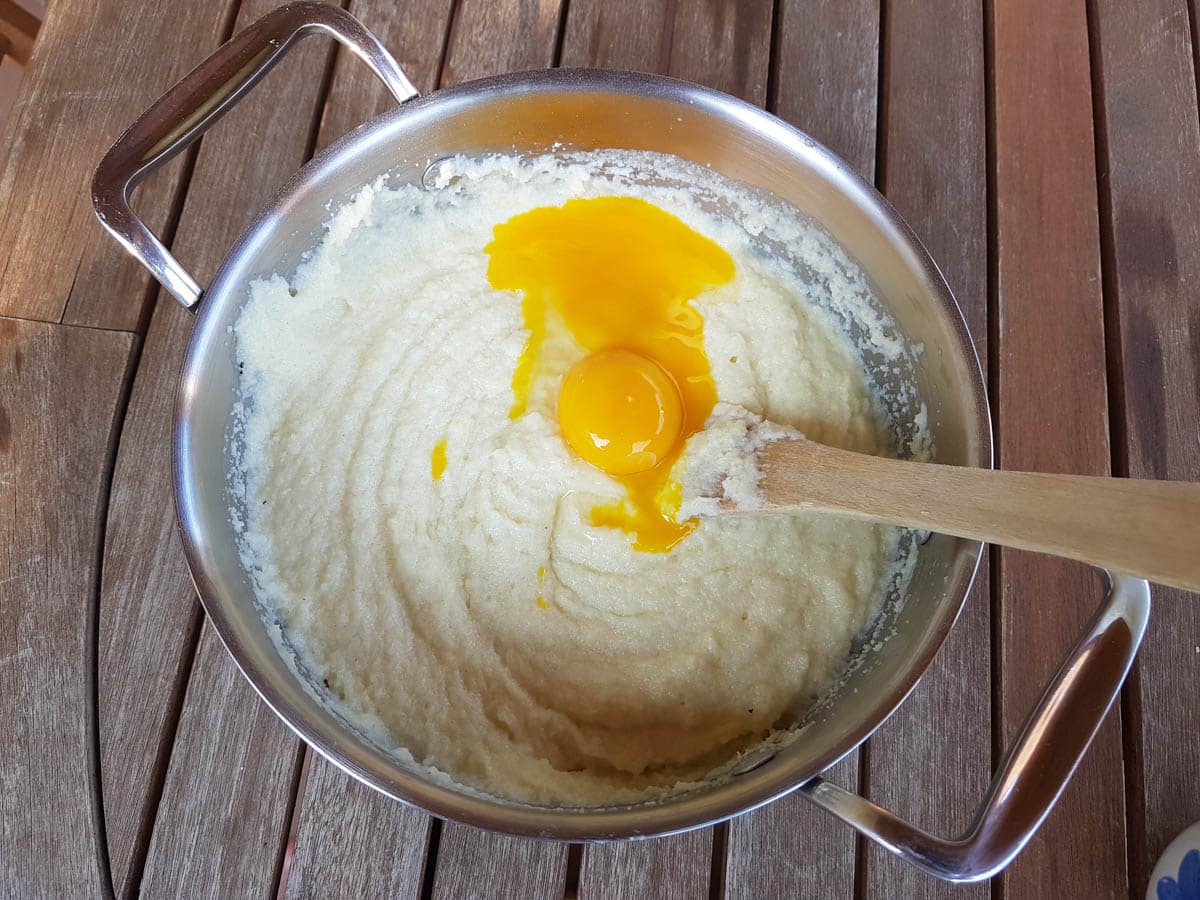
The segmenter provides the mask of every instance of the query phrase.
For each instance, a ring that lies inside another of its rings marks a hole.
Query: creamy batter
[[[702,781],[812,703],[834,681],[898,568],[896,530],[827,516],[704,519],[668,552],[643,552],[625,529],[594,525],[591,510],[622,500],[623,483],[579,458],[565,443],[554,410],[563,376],[587,351],[564,330],[549,328],[523,407],[514,407],[514,375],[530,339],[519,292],[491,287],[486,249],[500,224],[525,211],[581,197],[640,196],[720,245],[735,263],[732,279],[695,297],[717,398],[710,424],[763,417],[827,443],[871,453],[889,452],[889,433],[855,347],[827,308],[851,302],[862,280],[806,280],[761,251],[760,235],[798,228],[719,180],[670,158],[597,153],[571,162],[498,158],[451,161],[431,188],[369,186],[334,216],[323,241],[293,276],[257,281],[236,329],[246,411],[235,483],[244,500],[243,554],[264,605],[274,610],[302,665],[342,712],[400,752],[475,789],[522,802],[587,806],[638,801]],[[735,198],[736,216],[707,212],[699,190],[639,185],[644,169]],[[815,232],[803,232],[807,266],[826,273],[848,267],[833,244]],[[685,448],[675,470],[686,471],[703,430]]]

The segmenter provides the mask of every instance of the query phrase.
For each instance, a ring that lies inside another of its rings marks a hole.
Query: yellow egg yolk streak
[[[689,301],[704,291],[732,280],[735,270],[732,258],[717,244],[693,230],[676,217],[643,200],[626,196],[570,200],[561,207],[537,207],[495,227],[487,276],[493,289],[523,291],[522,314],[529,338],[513,373],[514,403],[509,416],[515,419],[524,414],[539,365],[549,309],[554,309],[577,342],[591,354],[566,373],[560,393],[557,412],[565,441],[584,459],[615,477],[627,490],[624,500],[594,507],[589,514],[593,525],[618,528],[635,535],[634,549],[664,553],[695,529],[697,520],[675,521],[681,490],[668,476],[687,439],[703,427],[718,397],[704,346],[704,320]]]
[[[443,438],[435,444],[431,454],[431,474],[434,481],[440,480],[447,466],[447,440]]]

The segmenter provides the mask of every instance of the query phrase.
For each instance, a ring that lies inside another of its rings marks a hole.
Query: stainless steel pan
[[[97,169],[92,192],[100,222],[198,317],[180,378],[173,436],[174,489],[186,556],[204,608],[235,661],[263,698],[290,727],[334,763],[369,785],[439,816],[513,834],[572,840],[634,839],[700,827],[749,810],[795,790],[914,864],[946,880],[976,880],[994,875],[1014,857],[1051,809],[1123,682],[1143,634],[1150,606],[1146,582],[1101,572],[1105,593],[1099,612],[1048,688],[1007,754],[966,835],[950,840],[935,838],[820,777],[820,773],[869,737],[914,687],[940,647],[964,602],[982,550],[978,544],[936,535],[924,547],[906,599],[882,616],[894,635],[874,648],[868,641],[859,665],[784,750],[749,756],[727,780],[666,802],[580,811],[544,808],[492,800],[434,782],[367,741],[315,697],[275,647],[239,559],[230,510],[228,434],[238,381],[231,330],[254,277],[291,270],[319,239],[329,210],[384,172],[394,180],[419,182],[430,162],[455,153],[542,152],[558,142],[572,148],[632,148],[676,154],[781,197],[824,226],[861,265],[906,337],[926,347],[913,377],[929,410],[929,423],[940,462],[990,467],[991,439],[985,394],[973,346],[947,285],[921,245],[885,200],[821,145],[765,112],[724,94],[683,82],[641,74],[594,70],[528,72],[475,81],[421,98],[383,47],[348,13],[319,3],[294,3],[271,13],[229,42],[158,101],[111,149]],[[131,210],[128,195],[137,182],[211,127],[299,38],[318,31],[331,35],[370,66],[396,98],[397,108],[357,129],[304,166],[239,238],[205,292]],[[913,778],[938,778],[913,759]]]

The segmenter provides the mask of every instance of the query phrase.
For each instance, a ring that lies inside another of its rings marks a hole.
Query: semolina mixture
[[[679,483],[709,434],[765,419],[823,442],[870,453],[892,453],[891,431],[856,347],[827,308],[860,290],[853,278],[806,279],[760,250],[759,234],[799,227],[728,182],[673,158],[612,151],[554,157],[450,160],[430,187],[370,185],[334,215],[322,242],[294,274],[256,281],[235,329],[242,374],[241,469],[231,475],[244,501],[243,555],[263,604],[276,613],[290,646],[337,709],[400,753],[488,795],[537,804],[593,806],[642,801],[707,779],[820,697],[843,670],[852,644],[906,564],[895,529],[828,516],[691,518],[679,509]],[[678,184],[646,185],[643,170],[699,184],[741,214],[718,214]],[[811,228],[797,244],[819,272],[845,269],[825,263],[837,246]]]

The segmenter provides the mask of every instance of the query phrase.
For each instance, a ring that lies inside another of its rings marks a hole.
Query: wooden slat
[[[642,900],[647,897],[662,900],[691,900],[709,896],[713,845],[713,829],[709,828],[649,841],[586,846],[582,857],[578,895],[581,900]]]
[[[567,865],[566,845],[557,843],[512,837],[447,823],[438,856],[432,900],[560,900],[563,896]]]
[[[99,861],[100,841],[95,832],[95,780],[89,707],[93,674],[92,625],[100,515],[111,456],[110,438],[126,378],[133,343],[130,335],[0,318],[0,536],[0,707],[5,734],[0,772],[0,897],[100,896],[106,884]]]
[[[428,815],[398,802],[358,782],[310,750],[309,774],[299,802],[303,803],[285,887],[287,898],[358,897],[415,897],[419,895],[432,820]]]
[[[568,9],[561,63],[565,67],[591,67],[614,68],[665,74],[670,71],[671,39],[675,20],[671,3],[647,3],[636,0],[572,0]]]
[[[771,60],[775,89],[769,103],[773,112],[826,145],[869,180],[874,180],[879,17],[877,0],[800,2],[796,0],[780,0],[775,57]],[[731,899],[776,896],[819,897],[850,897],[854,891],[856,866],[856,835],[796,795],[730,822],[724,896]],[[858,789],[859,756],[855,752],[826,773],[826,777],[850,789]]]
[[[998,430],[1000,462],[1004,468],[1103,475],[1109,468],[1109,452],[1095,160],[1087,26],[1083,4],[1045,4],[1032,0],[1017,0],[992,5],[997,286]],[[1103,726],[1066,792],[1036,837],[1001,879],[1006,897],[1040,896],[1050,884],[1063,897],[1123,897],[1128,895],[1120,721],[1115,711]],[[1007,744],[1092,613],[1098,598],[1096,581],[1086,566],[1005,550],[1000,554],[999,657],[1001,740]]]
[[[730,93],[762,106],[766,101],[773,4],[767,0],[733,4],[715,4],[694,0],[680,0],[674,7],[674,16],[668,16],[669,5],[644,4],[633,0],[575,0],[570,5],[563,45],[562,66],[599,66],[655,72],[684,78]]]
[[[13,0],[0,0],[0,57],[10,56],[23,65],[28,65],[40,24],[37,18]]]
[[[141,890],[146,897],[233,897],[266,896],[271,892],[287,835],[287,811],[295,785],[300,745],[286,726],[267,708],[228,657],[213,628],[204,627],[172,758],[148,853]]]
[[[879,186],[924,243],[944,273],[964,313],[982,362],[987,360],[987,211],[984,38],[981,4],[949,0],[892,0],[887,6],[885,43],[883,160]],[[964,831],[991,778],[990,599],[988,567],[985,559],[961,617],[936,660],[904,705],[870,741],[866,790],[871,799],[920,826],[948,837]],[[936,881],[869,842],[859,879],[868,897],[987,898],[989,885],[952,885]]]
[[[775,71],[775,95],[769,99],[771,111],[824,144],[869,181],[874,179],[877,114],[878,67],[880,14],[878,0],[856,0],[850,4],[826,0],[781,0],[779,8],[778,45],[772,66]]]
[[[814,808],[807,800],[793,794],[730,822],[724,900],[756,900],[767,897],[828,898],[848,898],[854,895],[856,857],[855,833]],[[852,789],[857,785],[858,764],[857,753],[822,774],[825,778]]]
[[[73,296],[79,308],[67,321],[133,330],[140,319],[148,275],[108,238],[103,239],[91,208],[89,187],[94,169],[108,146],[162,91],[200,61],[221,40],[231,0],[206,3],[154,0],[131,9],[123,0],[56,0],[48,11],[22,91],[0,143],[6,153],[0,179],[0,303],[0,314],[59,322]],[[165,226],[179,187],[179,164],[139,194],[137,207],[154,230]]]
[[[223,814],[224,794],[257,783],[261,772],[290,771],[296,766],[298,743],[285,728],[274,728],[274,716],[249,693],[221,719],[222,737],[209,733],[203,708],[221,695],[195,690],[195,684],[244,684],[225,653],[199,653],[181,719],[178,705],[189,671],[198,621],[194,597],[171,521],[169,437],[174,385],[193,320],[166,293],[160,293],[140,362],[123,431],[112,494],[100,622],[101,671],[100,706],[106,820],[116,888],[122,894],[136,889],[151,824],[156,823],[145,875],[198,888],[208,885],[207,859],[239,832],[254,835],[285,827],[292,796],[285,790],[278,804],[258,803],[230,823]],[[331,51],[330,44],[311,38],[300,46],[203,140],[174,248],[202,285],[206,283],[248,219],[298,167],[306,154],[320,105],[319,90]],[[223,877],[234,883],[268,889],[275,876],[275,855],[247,842],[239,856],[233,845],[222,850]],[[276,4],[268,0],[244,3],[237,25],[244,28]],[[207,850],[173,859],[172,852],[195,847]],[[163,777],[163,808],[156,808]],[[290,791],[291,774],[281,778]],[[172,744],[172,725],[180,723]]]
[[[442,55],[448,36],[453,0],[423,0],[399,5],[389,0],[353,0],[349,9],[389,50],[418,90],[426,94],[436,87]],[[321,149],[369,119],[393,108],[396,102],[383,85],[362,62],[349,53],[339,53],[319,133],[317,149]]]
[[[3,134],[22,82],[24,72],[24,68],[18,64],[10,57],[6,57],[0,54],[0,134]],[[0,170],[2,170],[4,155],[4,146],[0,143]]]
[[[491,75],[550,66],[553,60],[562,10],[563,0],[459,0],[451,32],[440,85],[445,86]]]
[[[1200,403],[1200,134],[1188,9],[1184,0],[1165,0],[1136,4],[1100,0],[1095,6],[1093,57],[1100,65],[1103,144],[1107,149],[1108,229],[1111,256],[1106,261],[1106,290],[1119,311],[1117,334],[1108,335],[1117,362],[1118,396],[1124,396],[1123,449],[1127,476],[1200,481],[1200,441],[1196,432]],[[1200,605],[1194,595],[1155,587],[1155,607],[1138,665],[1133,701],[1140,711],[1125,746],[1135,748],[1131,808],[1131,891],[1141,893],[1157,856],[1181,829],[1200,819],[1200,756],[1196,753],[1196,723],[1200,721]]]
[[[736,3],[719,3],[708,0],[677,0],[671,42],[669,75],[703,84],[761,106],[766,104],[770,56],[773,4],[764,0],[748,0]]]
[[[453,823],[446,823],[441,835],[433,887],[434,898],[561,898],[564,888],[567,859],[567,845],[512,838]],[[513,70],[548,67],[553,61],[561,11],[560,0],[460,0],[452,28],[440,82],[442,86]]]
[[[777,57],[771,62],[775,70],[775,95],[768,101],[773,112],[826,145],[867,179],[873,181],[876,150],[879,33],[880,25],[879,0],[780,0]]]
[[[430,831],[431,818],[361,785],[309,750],[309,774],[297,799],[291,864],[285,875],[284,891],[288,897],[320,897],[340,894],[363,897],[384,896],[416,896],[420,889]],[[448,34],[451,0],[430,0],[401,7],[385,0],[358,0],[351,10],[390,49],[418,89],[426,93],[436,85],[442,50]],[[338,57],[317,143],[322,147],[371,117],[391,108],[395,102],[360,60],[344,52]]]

